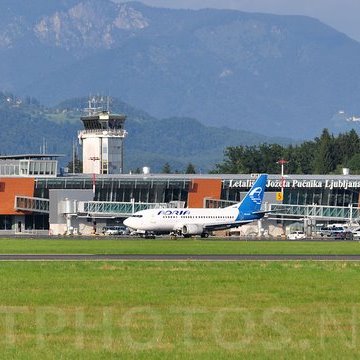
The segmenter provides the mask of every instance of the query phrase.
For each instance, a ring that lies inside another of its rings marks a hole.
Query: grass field
[[[12,262],[2,261],[0,267],[0,357],[6,359],[175,359],[293,359],[356,358],[360,349],[360,262],[329,262],[303,261],[281,262],[140,262],[134,261]],[[0,239],[1,253],[120,253],[165,254],[174,253],[215,254],[239,253],[298,254],[359,254],[360,243],[354,242],[249,242],[206,240],[174,240],[42,240]]]
[[[0,267],[0,358],[33,359],[99,359],[118,358],[131,359],[225,359],[252,358],[256,359],[321,358],[356,358],[360,347],[360,312],[359,299],[360,263],[340,262],[250,262],[244,263],[164,262],[1,262]]]
[[[14,239],[0,239],[0,254],[16,254],[20,253],[31,254],[142,254],[360,254],[360,243],[356,241],[341,241],[333,242],[319,241],[315,242],[283,241],[233,241],[210,239],[212,240],[186,239],[170,240],[162,239],[150,240],[130,239],[120,239],[114,240],[103,238],[90,240],[84,239],[80,240],[72,239],[31,239],[29,240],[12,238]]]

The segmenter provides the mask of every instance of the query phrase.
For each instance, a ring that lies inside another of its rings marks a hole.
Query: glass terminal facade
[[[164,177],[147,179],[142,177],[128,176],[121,177],[101,176],[96,176],[95,183],[95,194],[94,201],[130,202],[133,198],[135,202],[166,203],[173,201],[182,201],[186,203],[189,189],[191,186],[191,179],[173,178],[166,178]],[[50,189],[93,189],[93,180],[91,176],[81,176],[77,177],[60,177],[52,179],[35,179],[35,197],[48,198]]]
[[[95,175],[95,195],[93,200],[99,202],[169,203],[174,202],[181,202],[190,207],[202,207],[208,205],[212,207],[229,206],[228,202],[239,202],[255,180],[256,175],[250,174],[237,174],[233,175],[223,174],[188,174],[120,174],[116,175]],[[271,204],[308,205],[313,205],[347,207],[359,207],[360,176],[342,175],[288,175],[283,181],[279,175],[269,175],[265,200]],[[44,175],[33,178],[27,186],[32,189],[27,194],[23,193],[24,184],[7,186],[6,179],[0,179],[0,196],[7,196],[8,207],[1,209],[5,202],[0,203],[0,230],[14,228],[19,221],[18,218],[22,212],[26,229],[48,229],[49,215],[33,211],[14,210],[14,198],[18,195],[32,197],[40,199],[49,199],[49,189],[63,189],[88,190],[93,189],[94,176],[90,174],[52,177]],[[283,201],[277,201],[276,196],[282,189],[284,194]],[[21,180],[19,176],[13,178],[13,182]],[[13,195],[5,194],[10,190],[15,191]],[[208,202],[209,198],[215,201]]]
[[[270,175],[268,180],[267,191],[272,192],[280,192],[282,188],[284,196],[283,200],[283,204],[302,205],[343,206],[348,206],[351,204],[359,204],[360,176],[324,175],[288,175],[283,181],[279,175]],[[251,182],[250,174],[245,177],[238,175],[233,175],[233,179],[222,179],[222,186],[221,199],[236,201],[240,200],[241,196],[240,194],[248,189]],[[227,178],[228,175],[221,175]]]
[[[129,202],[133,199],[137,202],[145,202],[164,203],[174,201],[182,201],[187,202],[189,194],[196,186],[196,179],[217,179],[221,184],[221,191],[217,199],[236,202],[241,201],[243,195],[251,186],[254,179],[249,175],[227,175],[175,175],[171,176],[161,175],[153,175],[146,177],[142,175],[102,176],[96,176],[95,183],[95,201]],[[284,198],[283,203],[297,205],[345,206],[359,203],[360,176],[343,177],[339,176],[313,176],[289,175],[283,185]],[[81,176],[46,178],[36,178],[34,197],[49,198],[49,189],[93,189],[93,180],[92,176],[81,175]],[[267,192],[274,193],[281,191],[281,180],[279,175],[270,175],[267,187]]]

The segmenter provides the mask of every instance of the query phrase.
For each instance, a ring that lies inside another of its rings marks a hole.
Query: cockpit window
[[[136,215],[134,215],[136,214],[132,215],[132,217],[135,217],[140,218],[144,216],[142,215],[138,215],[140,214]]]

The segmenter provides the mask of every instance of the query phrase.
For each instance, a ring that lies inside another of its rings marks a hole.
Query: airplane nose
[[[125,219],[123,222],[124,225],[132,229],[134,229],[134,218],[133,220],[130,216],[129,218]]]

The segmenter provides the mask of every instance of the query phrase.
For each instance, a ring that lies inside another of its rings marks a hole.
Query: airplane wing
[[[244,221],[239,221],[231,223],[220,223],[208,224],[204,225],[204,229],[211,231],[214,230],[224,230],[229,229],[235,227],[239,227],[239,226],[247,224],[253,222],[253,220],[242,220]]]
[[[276,210],[268,210],[266,211],[258,211],[252,212],[252,214],[259,215],[264,215],[269,213],[273,213],[275,212],[277,213],[282,211]]]
[[[243,220],[235,221],[231,223],[216,223],[208,224],[204,225],[204,229],[211,231],[212,230],[220,230],[229,229],[234,227],[238,227],[252,222],[254,221],[254,219],[250,219],[248,220]],[[270,210],[272,211],[256,211],[252,212],[252,215],[262,215],[261,217],[268,213],[275,212],[275,210]]]

